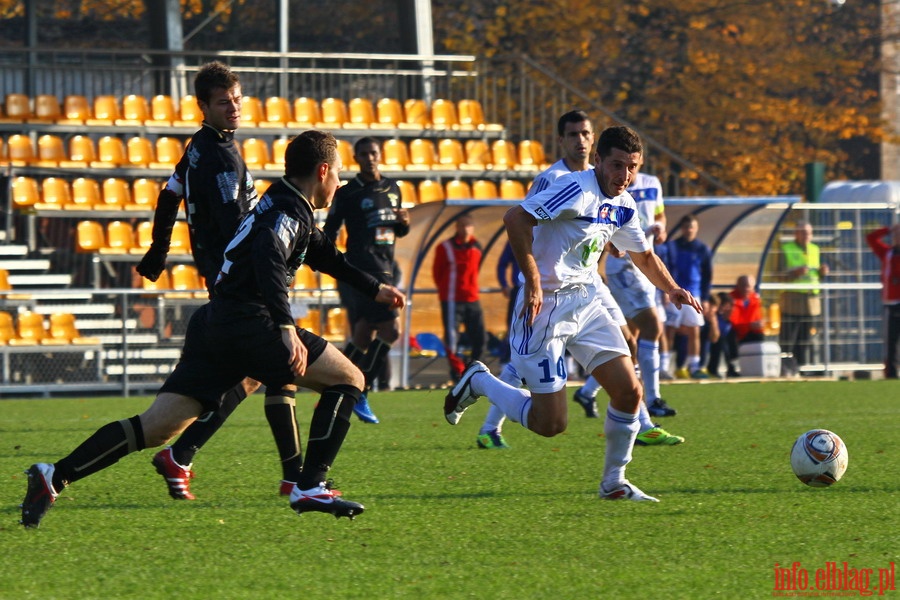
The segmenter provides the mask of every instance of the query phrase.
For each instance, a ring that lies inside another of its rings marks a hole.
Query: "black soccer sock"
[[[350,418],[353,407],[361,395],[361,390],[351,385],[342,384],[325,388],[313,413],[303,472],[298,482],[299,489],[304,490],[313,488],[326,480],[326,476],[342,445],[350,426]]]
[[[67,456],[54,464],[55,468],[52,484],[55,490],[59,492],[70,483],[79,480],[114,464],[123,457],[131,453],[146,448],[140,419],[137,415],[131,418],[109,423],[99,429]]]
[[[248,396],[242,384],[240,383],[224,394],[220,408],[203,414],[184,430],[180,437],[171,446],[173,459],[182,466],[187,466],[192,464],[194,456],[219,429],[242,401]]]
[[[295,391],[287,389],[282,389],[266,395],[264,408],[266,417],[273,435],[278,451],[285,481],[297,482],[302,471],[303,461],[302,448],[296,416]]]
[[[351,341],[347,343],[346,347],[343,350],[343,354],[354,364],[358,365],[365,355],[364,352]]]
[[[361,361],[357,364],[364,375],[366,384],[366,389],[370,389],[374,380],[376,379],[384,364],[390,350],[391,345],[377,336],[369,346]]]

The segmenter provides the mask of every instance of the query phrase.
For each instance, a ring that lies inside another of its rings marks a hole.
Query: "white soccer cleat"
[[[626,499],[634,501],[641,501],[660,502],[657,498],[648,495],[626,480],[621,484],[611,490],[605,490],[601,482],[600,491],[600,498],[610,500],[619,500]]]
[[[490,373],[489,368],[479,361],[473,361],[464,371],[456,385],[453,386],[446,396],[444,406],[444,412],[446,420],[452,425],[456,425],[460,420],[463,414],[467,408],[476,402],[479,396],[472,391],[471,382],[472,377],[478,373]]]

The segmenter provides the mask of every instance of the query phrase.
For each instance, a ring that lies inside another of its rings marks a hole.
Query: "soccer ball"
[[[839,481],[847,469],[849,457],[846,446],[838,435],[830,431],[822,429],[815,429],[804,433],[798,437],[793,446],[791,453],[791,466],[796,476],[804,483],[813,487],[827,487]]]

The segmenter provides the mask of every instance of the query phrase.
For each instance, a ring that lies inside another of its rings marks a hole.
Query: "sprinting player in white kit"
[[[664,370],[661,364],[660,345],[663,339],[663,318],[665,313],[662,307],[657,308],[659,295],[654,285],[635,266],[629,255],[613,249],[607,256],[606,265],[607,284],[614,298],[623,311],[633,330],[637,330],[637,360],[644,386],[645,400],[649,414],[655,417],[673,416],[677,413],[661,398],[660,373]],[[666,237],[664,204],[661,183],[657,177],[638,172],[633,183],[628,189],[636,203],[640,224],[652,249],[654,244],[664,242]],[[598,386],[596,382],[588,379],[583,387],[576,391],[575,397],[581,403],[588,401],[596,395]]]
[[[678,306],[687,305],[700,312],[700,303],[687,291],[677,286],[662,261],[654,254],[640,226],[636,204],[626,188],[632,183],[643,155],[643,146],[637,134],[627,127],[606,128],[598,140],[595,169],[562,175],[553,186],[526,199],[522,204],[509,210],[504,218],[508,236],[522,273],[523,288],[519,295],[510,334],[511,362],[531,392],[511,386],[494,377],[483,363],[472,362],[445,398],[444,413],[448,423],[457,424],[465,410],[484,394],[512,420],[542,436],[551,437],[563,432],[567,427],[566,351],[601,383],[610,395],[605,424],[606,452],[599,494],[601,498],[657,501],[626,480],[625,472],[639,428],[638,414],[642,393],[622,330],[596,296],[596,267],[601,251],[608,241],[629,252],[638,268]]]
[[[529,191],[527,198],[547,189],[558,179],[565,174],[593,169],[590,161],[595,135],[590,117],[583,110],[573,110],[562,115],[558,121],[558,141],[563,157],[536,177]],[[501,433],[505,417],[502,411],[492,404],[480,429],[477,439],[477,446],[484,449],[504,449],[509,447]],[[675,445],[684,441],[683,437],[672,435],[652,422],[645,403],[642,401],[639,414],[640,430],[635,442],[640,445]],[[595,282],[597,299],[606,307],[614,321],[619,324],[633,354],[635,354],[634,339],[629,329],[626,319],[610,291],[598,275]],[[593,393],[588,397],[576,395],[574,400],[580,404],[589,418],[598,418],[599,414],[595,397],[600,387],[589,374],[589,382],[593,382]],[[512,364],[506,364],[500,375],[500,380],[516,387],[520,385],[521,379]]]

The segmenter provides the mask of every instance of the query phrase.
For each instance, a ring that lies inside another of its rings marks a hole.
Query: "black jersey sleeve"
[[[341,208],[342,202],[335,198],[325,220],[323,227],[323,232],[327,238],[333,242],[337,240],[338,234],[339,231],[344,219],[342,215]]]
[[[321,231],[313,228],[305,259],[305,263],[315,270],[329,275],[341,281],[351,284],[362,292],[373,298],[377,295],[380,288],[380,282],[374,277],[356,267],[347,261],[343,253],[339,251],[331,240]]]

